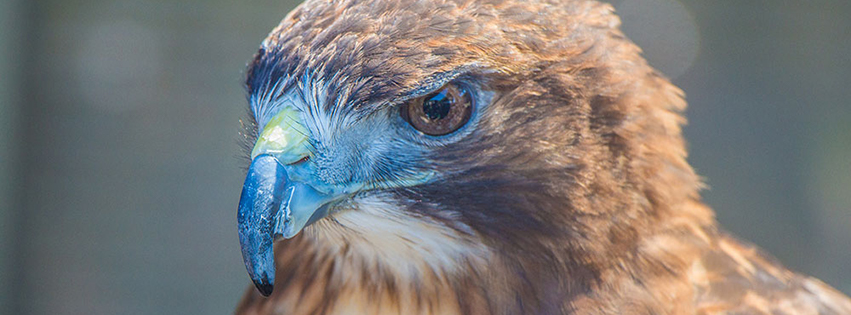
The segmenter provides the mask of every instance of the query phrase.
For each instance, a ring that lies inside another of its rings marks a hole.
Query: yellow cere
[[[294,109],[288,107],[282,109],[269,121],[260,134],[251,154],[252,160],[262,154],[268,154],[274,156],[283,164],[290,164],[296,162],[309,155],[307,132],[300,122],[301,118],[300,112]]]

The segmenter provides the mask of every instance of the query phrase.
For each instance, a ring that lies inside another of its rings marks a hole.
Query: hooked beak
[[[257,289],[266,297],[273,292],[275,274],[274,241],[282,237],[289,239],[298,234],[303,228],[324,217],[330,202],[336,199],[340,194],[319,192],[310,185],[292,179],[287,169],[295,172],[309,152],[304,145],[307,140],[302,126],[298,123],[298,113],[290,109],[282,109],[264,128],[252,153],[252,162],[248,170],[238,208],[238,229],[243,258],[247,270]]]

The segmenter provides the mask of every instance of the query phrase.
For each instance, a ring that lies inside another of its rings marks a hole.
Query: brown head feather
[[[348,0],[341,1],[309,0],[289,14],[268,38],[250,66],[247,88],[253,94],[282,81],[285,89],[311,80],[328,84],[328,109],[351,114],[375,111],[397,99],[428,88],[442,76],[462,74],[495,94],[474,132],[459,141],[435,150],[427,157],[431,166],[446,175],[437,182],[383,192],[406,212],[394,222],[441,235],[451,251],[452,266],[412,262],[412,273],[400,272],[394,263],[436,253],[420,251],[416,240],[397,239],[401,253],[368,247],[377,239],[354,232],[351,221],[332,216],[315,224],[293,239],[277,244],[277,284],[273,295],[266,300],[250,289],[236,313],[245,314],[688,314],[748,311],[834,314],[851,313],[848,299],[817,281],[790,272],[717,230],[711,210],[700,202],[701,181],[688,164],[681,129],[685,104],[683,93],[644,61],[639,48],[623,36],[611,6],[592,1]],[[352,211],[367,211],[368,203],[352,204]]]

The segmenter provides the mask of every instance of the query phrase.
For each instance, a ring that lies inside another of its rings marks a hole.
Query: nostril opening
[[[300,159],[299,160],[289,164],[288,165],[292,166],[296,165],[301,164],[308,161],[310,159],[309,156],[305,156]]]

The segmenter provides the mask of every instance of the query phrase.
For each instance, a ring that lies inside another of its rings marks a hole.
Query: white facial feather
[[[480,265],[486,263],[490,254],[483,244],[466,235],[429,218],[412,215],[391,200],[380,195],[373,195],[356,199],[355,209],[341,211],[306,231],[317,243],[340,247],[348,243],[355,258],[362,259],[366,265],[375,265],[383,268],[404,282],[417,279],[425,272],[433,272],[438,275],[450,275],[470,265]]]
[[[306,228],[304,233],[315,240],[318,246],[323,246],[333,251],[341,249],[348,243],[351,259],[358,259],[351,266],[361,265],[380,266],[399,280],[408,282],[418,280],[425,272],[446,276],[469,266],[485,264],[490,254],[484,245],[471,234],[471,230],[460,232],[428,217],[419,216],[407,211],[388,197],[378,194],[367,194],[355,198],[351,204],[353,209],[341,211]],[[305,77],[294,85],[284,82],[294,78],[287,77],[265,89],[250,101],[261,130],[282,107],[292,107],[301,112],[303,125],[321,153],[311,159],[316,164],[315,185],[334,185],[342,183],[344,179],[366,179],[366,174],[348,173],[354,171],[367,172],[377,170],[376,162],[384,154],[399,150],[391,146],[386,127],[391,125],[383,115],[366,122],[362,120],[358,126],[351,126],[354,118],[339,112],[340,103],[330,107],[331,111],[326,111],[327,84]],[[403,183],[407,180],[413,183],[419,182],[431,175],[402,173],[392,179]],[[346,99],[345,95],[337,98],[338,101]],[[374,185],[394,184],[381,182]],[[391,172],[403,172],[399,168]]]

